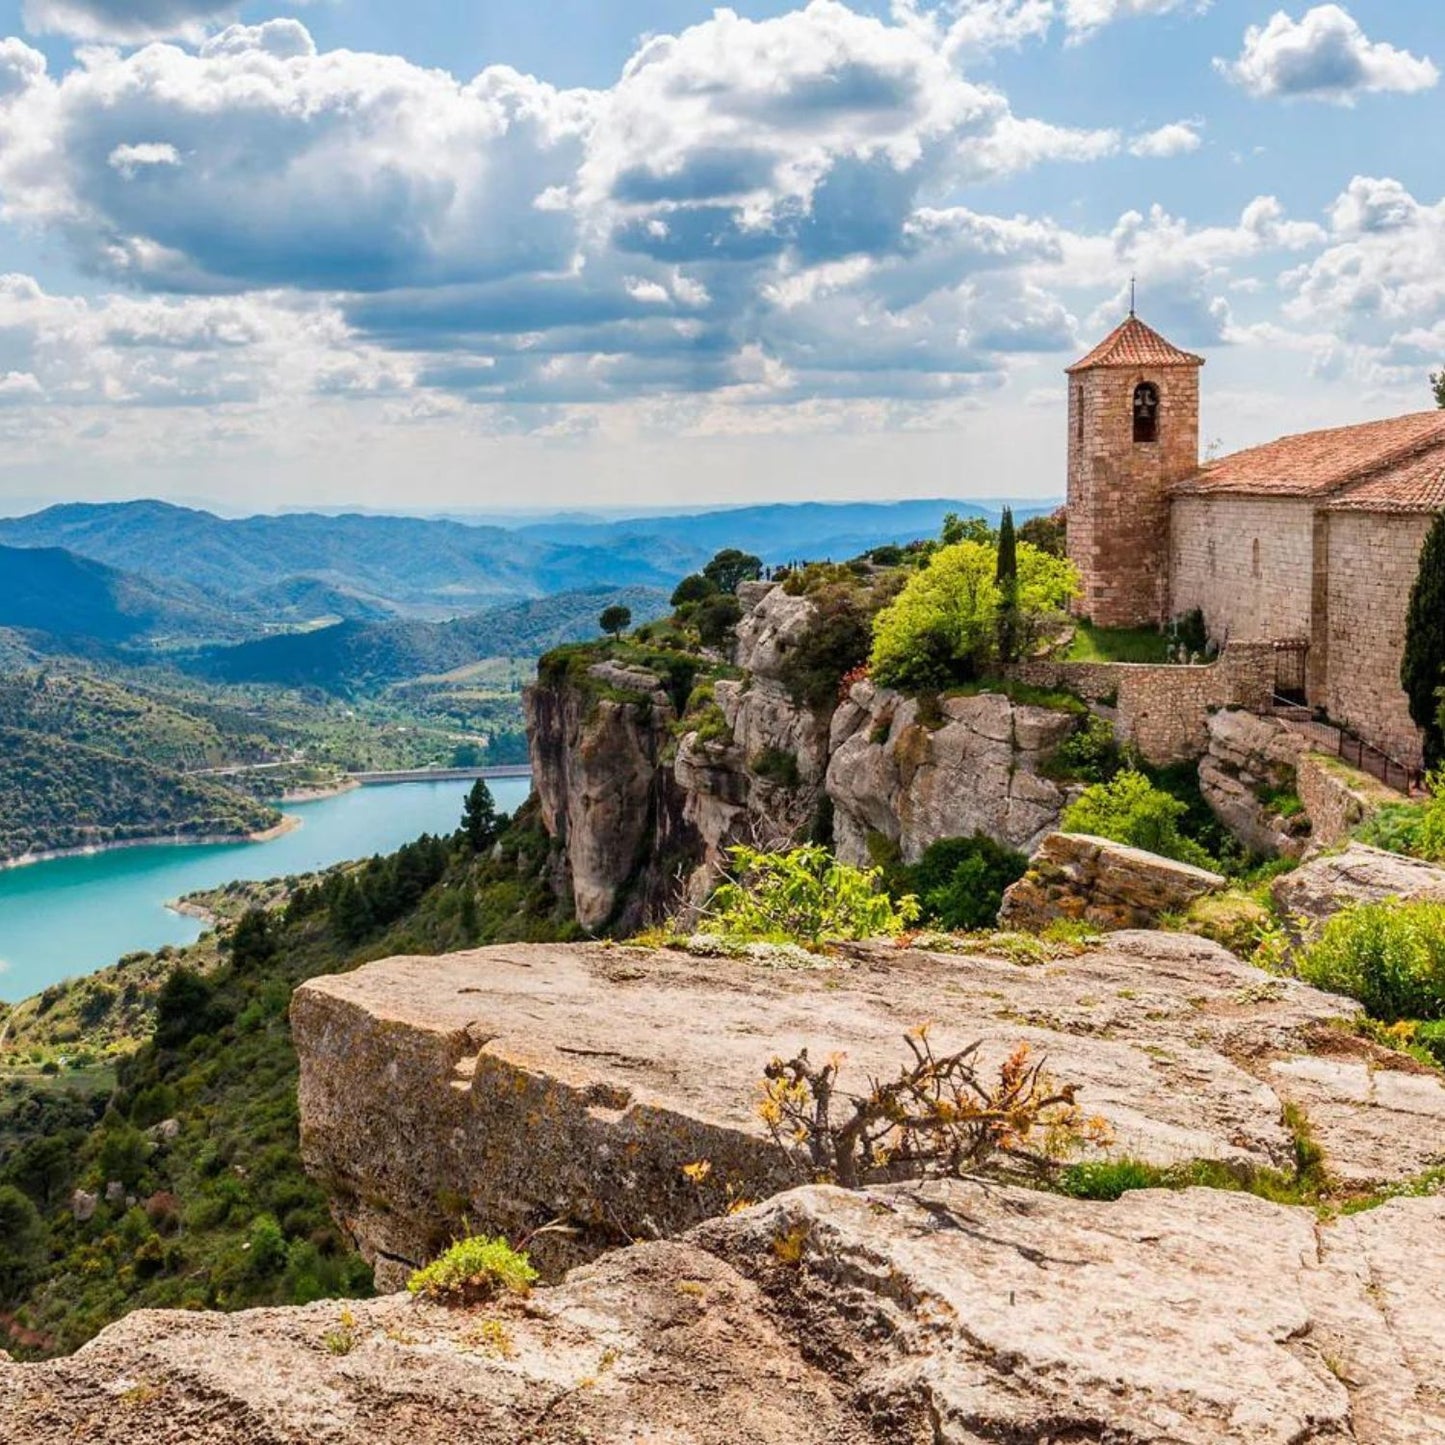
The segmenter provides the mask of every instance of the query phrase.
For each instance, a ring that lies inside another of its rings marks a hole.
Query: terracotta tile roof
[[[1388,490],[1390,475],[1413,469],[1430,453],[1445,460],[1445,410],[1406,415],[1386,420],[1295,435],[1227,456],[1211,463],[1172,488],[1176,494],[1230,494],[1280,496],[1330,496],[1356,483],[1375,482]]]
[[[1179,349],[1132,314],[1085,357],[1066,369],[1068,374],[1104,367],[1161,367],[1185,365],[1204,366],[1203,358]]]
[[[1408,459],[1390,466],[1368,480],[1351,487],[1330,504],[1330,510],[1347,510],[1404,513],[1434,513],[1445,509],[1445,435],[1435,445],[1419,451]]]

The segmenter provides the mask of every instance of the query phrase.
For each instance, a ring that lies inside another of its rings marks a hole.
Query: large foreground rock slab
[[[1079,956],[1050,956],[1035,944],[1011,958],[862,945],[836,961],[716,959],[599,945],[514,945],[442,957],[390,959],[303,985],[293,998],[292,1025],[301,1061],[301,1138],[306,1165],[328,1191],[337,1217],[390,1285],[468,1226],[519,1236],[552,1222],[566,1227],[538,1236],[534,1253],[550,1276],[628,1240],[674,1236],[738,1198],[761,1199],[793,1181],[754,1111],[767,1060],[807,1045],[815,1058],[845,1054],[844,1088],[898,1069],[904,1032],[926,1020],[940,1049],[980,1040],[990,1068],[1022,1041],[1114,1128],[1116,1152],[1164,1164],[1204,1158],[1258,1167],[1289,1167],[1294,1155],[1276,1063],[1314,1055],[1317,1040],[1339,1036],[1328,1022],[1355,1015],[1357,1005],[1256,971],[1216,945],[1187,935],[1124,933]],[[1325,1152],[1360,1151],[1353,1178],[1374,1173],[1392,1134],[1421,1123],[1378,1095],[1318,1131]],[[705,1182],[689,1180],[683,1166],[705,1159],[712,1166]]]
[[[229,1316],[142,1312],[109,1329],[73,1358],[41,1366],[0,1366],[0,1438],[17,1445],[80,1441],[95,1445],[373,1445],[380,1441],[627,1445],[975,1445],[1127,1442],[1131,1445],[1411,1445],[1445,1436],[1445,1315],[1437,1285],[1445,1270],[1445,1199],[1409,1199],[1333,1223],[1243,1195],[1204,1190],[1135,1193],[1107,1205],[970,1182],[854,1193],[809,1187],[704,1226],[680,1241],[626,1248],[521,1301],[449,1311],[394,1297],[346,1307],[337,1302]]]

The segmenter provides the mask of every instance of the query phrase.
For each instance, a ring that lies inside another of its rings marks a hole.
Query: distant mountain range
[[[48,634],[57,639],[114,645],[161,638],[170,635],[225,637],[244,637],[249,629],[220,600],[190,585],[163,582],[121,570],[57,547],[0,547],[0,628]]]
[[[233,519],[157,501],[60,505],[20,518],[0,519],[0,545],[58,549],[143,579],[164,598],[145,601],[137,581],[121,614],[157,618],[125,636],[171,630],[189,608],[188,632],[221,640],[330,617],[367,622],[392,616],[444,620],[512,601],[595,587],[671,587],[723,546],[755,551],[767,564],[851,556],[872,547],[936,534],[947,511],[985,516],[985,508],[948,498],[901,502],[783,504],[611,521],[560,516],[518,528],[382,515],[294,513]]]
[[[373,691],[397,682],[447,672],[487,657],[532,657],[564,643],[597,637],[599,613],[614,603],[628,607],[637,626],[669,611],[669,592],[653,588],[578,590],[513,604],[447,622],[396,621],[370,624],[348,621],[302,633],[279,635],[230,647],[206,650],[191,668],[212,680],[311,687],[345,696]]]

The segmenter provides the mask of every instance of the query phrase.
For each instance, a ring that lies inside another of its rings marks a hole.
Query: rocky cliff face
[[[835,845],[842,860],[861,865],[869,860],[869,833],[879,834],[897,847],[905,861],[914,861],[939,838],[981,833],[1025,853],[1058,824],[1066,799],[1064,789],[1040,774],[1041,765],[1078,724],[1074,714],[1014,703],[999,693],[941,699],[939,716],[925,723],[916,701],[866,682],[855,684],[832,718],[826,788],[834,806]]]
[[[534,775],[546,828],[560,845],[579,920],[588,929],[630,926],[663,907],[701,902],[733,843],[780,848],[831,827],[840,858],[861,865],[869,863],[871,833],[912,862],[935,840],[978,832],[1025,852],[1057,825],[1066,800],[1065,789],[1042,775],[1045,760],[1077,726],[1077,716],[986,694],[941,699],[938,714],[920,718],[918,702],[865,682],[855,685],[839,704],[814,709],[798,701],[790,687],[787,664],[817,616],[813,601],[765,584],[744,584],[744,608],[729,666],[709,684],[721,726],[701,731],[677,726],[677,711],[656,674],[607,662],[576,673],[540,678],[526,698]]]
[[[664,758],[677,713],[657,674],[601,662],[588,668],[581,677],[543,682],[527,690],[524,699],[533,774],[544,826],[560,846],[578,921],[587,929],[634,926],[667,894],[667,861],[672,855],[690,856],[696,848],[684,817],[684,799]]]

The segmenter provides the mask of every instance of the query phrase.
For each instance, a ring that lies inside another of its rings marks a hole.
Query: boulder
[[[1303,741],[1280,721],[1233,709],[1214,712],[1208,718],[1209,749],[1200,761],[1198,770],[1201,793],[1220,822],[1253,853],[1269,857],[1298,857],[1303,854],[1311,833],[1309,816],[1302,810],[1287,818],[1263,801],[1269,790],[1295,790],[1297,763],[1304,749]]]
[[[884,945],[851,947],[841,958],[695,959],[682,952],[584,945],[511,945],[440,957],[395,958],[303,984],[293,997],[292,1026],[300,1058],[301,1144],[306,1165],[330,1195],[337,1220],[376,1267],[383,1286],[397,1282],[466,1226],[521,1236],[553,1220],[573,1231],[538,1236],[535,1258],[550,1278],[627,1240],[673,1236],[737,1198],[763,1198],[790,1179],[754,1108],[765,1063],[807,1045],[815,1056],[846,1054],[845,1087],[895,1072],[903,1057],[902,1033],[928,1020],[941,1047],[978,1042],[989,1070],[1023,1042],[1114,1129],[1116,1152],[1165,1165],[1199,1158],[1288,1169],[1295,1143],[1282,1115],[1293,1081],[1271,1074],[1271,1063],[1314,1055],[1329,1021],[1358,1016],[1358,1005],[1255,970],[1216,945],[1188,935],[1121,933],[1089,951],[1000,948],[999,952],[940,953]],[[1383,1138],[1420,1123],[1419,1102],[1381,1092],[1316,1129],[1330,1164],[1358,1153],[1357,1173],[1373,1172]],[[682,1166],[706,1159],[713,1168],[701,1188],[686,1178]]]
[[[1356,843],[1337,853],[1319,856],[1273,881],[1271,892],[1279,912],[1298,922],[1303,932],[1314,931],[1337,912],[1354,904],[1379,902],[1388,899],[1445,898],[1445,867]]]
[[[935,840],[981,833],[1009,847],[1028,852],[1058,822],[1068,798],[1064,788],[1042,775],[1042,766],[1079,723],[1075,714],[1012,702],[1000,692],[941,699],[938,720],[921,720],[917,702],[867,682],[856,683],[833,717],[826,789],[834,805],[835,848],[843,860],[860,866],[870,862],[869,834],[877,834],[897,847],[905,861],[915,861]]]
[[[71,1358],[33,1366],[0,1365],[0,1420],[12,1445],[83,1439],[95,1445],[195,1445],[264,1440],[279,1445],[372,1445],[372,1441],[654,1445],[894,1445],[1129,1441],[1142,1445],[1409,1445],[1445,1437],[1445,1339],[1437,1283],[1445,1272],[1445,1198],[1410,1198],[1331,1222],[1240,1193],[1140,1191],[1103,1204],[996,1185],[954,1182],[853,1193],[821,1187],[798,1189],[669,1241],[623,1249],[528,1298],[452,1310],[395,1297],[227,1315],[137,1311]]]
[[[1149,927],[1167,914],[1180,912],[1201,897],[1225,889],[1229,882],[1221,875],[1109,840],[1080,834],[1050,833],[1034,853],[1027,873],[1006,891],[999,917],[1001,927],[1040,932],[1055,920],[1083,922],[1104,930]]]
[[[71,1210],[73,1218],[77,1223],[85,1223],[93,1219],[99,1204],[99,1195],[77,1188],[71,1196]]]
[[[124,1183],[113,1179],[107,1183],[104,1193],[104,1199],[107,1204],[115,1205],[124,1201],[127,1193]]]

